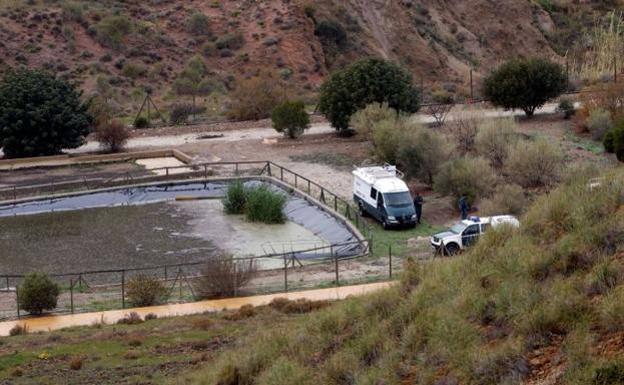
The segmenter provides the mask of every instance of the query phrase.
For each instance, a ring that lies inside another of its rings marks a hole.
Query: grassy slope
[[[589,192],[585,180],[558,188],[550,196],[539,199],[525,217],[521,231],[502,230],[488,234],[475,249],[459,258],[409,270],[401,285],[391,290],[361,299],[352,299],[310,317],[288,329],[272,328],[258,331],[219,358],[216,363],[189,375],[188,382],[199,384],[293,384],[297,383],[364,384],[434,383],[443,378],[449,383],[500,384],[533,380],[544,367],[553,372],[560,368],[562,381],[573,384],[610,383],[605,377],[615,379],[624,376],[622,348],[604,349],[610,339],[624,327],[624,288],[622,284],[621,245],[624,228],[623,190],[620,177],[619,183]],[[549,356],[541,357],[543,351],[552,352]]]
[[[69,383],[115,383],[125,378],[126,383],[243,384],[393,384],[408,383],[431,384],[503,384],[532,383],[551,375],[567,384],[612,384],[624,378],[624,294],[622,256],[624,233],[624,177],[619,174],[616,181],[591,192],[586,188],[586,177],[567,183],[536,202],[523,219],[523,229],[491,232],[471,251],[457,258],[440,260],[424,266],[409,266],[399,286],[367,297],[349,299],[307,316],[285,315],[271,308],[259,309],[250,319],[238,320],[220,314],[151,321],[135,326],[106,326],[99,330],[83,328],[42,335],[0,338],[0,381],[29,384],[62,381]],[[76,372],[68,369],[70,360],[81,356],[84,368]]]

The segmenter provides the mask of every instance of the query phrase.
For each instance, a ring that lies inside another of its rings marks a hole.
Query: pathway
[[[167,317],[188,315],[220,311],[226,309],[237,309],[245,305],[261,306],[269,304],[274,298],[286,298],[292,300],[302,299],[317,300],[340,300],[350,296],[359,296],[390,287],[391,282],[368,284],[286,293],[203,301],[199,302],[166,305],[99,312],[65,315],[55,315],[4,322],[0,322],[0,336],[8,336],[11,329],[17,325],[26,326],[29,333],[51,331],[70,327],[83,326],[89,326],[103,322],[109,324],[113,324],[130,313],[135,312],[144,318],[148,314],[152,313],[160,318]]]

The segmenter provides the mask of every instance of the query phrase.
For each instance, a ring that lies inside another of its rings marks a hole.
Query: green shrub
[[[442,165],[439,172],[434,178],[434,190],[442,194],[449,195],[459,198],[462,194],[466,194],[470,203],[483,196],[488,196],[496,184],[496,175],[486,159],[480,158],[464,157],[452,160]]]
[[[406,134],[406,129],[404,120],[392,119],[377,122],[374,126],[371,137],[372,141],[374,154],[379,161],[391,164],[397,164],[400,149],[404,141]]]
[[[237,50],[243,47],[245,43],[245,39],[241,33],[233,33],[227,34],[222,36],[218,38],[215,44],[217,49],[222,50],[224,49]]]
[[[591,111],[585,123],[588,130],[590,132],[593,139],[598,141],[603,140],[604,136],[613,126],[613,124],[610,113],[608,111],[601,109],[596,109]]]
[[[516,134],[517,124],[513,118],[504,118],[506,119],[486,120],[482,121],[478,126],[478,130],[475,139],[475,147],[477,154],[489,160],[491,165],[498,169],[502,168],[509,154],[510,145],[516,142],[517,138]]]
[[[562,66],[544,59],[534,58],[525,60],[519,59],[512,60],[502,65],[487,76],[484,82],[484,96],[495,105],[508,109],[522,109],[529,117],[533,115],[536,109],[544,105],[547,101],[560,95],[566,90],[567,76]]]
[[[83,144],[86,136],[90,131],[93,118],[89,113],[87,104],[82,103],[79,92],[70,84],[44,72],[33,70],[22,69],[17,71],[10,71],[6,73],[0,85],[0,146],[7,158],[52,155],[60,153],[62,149],[76,148]]]
[[[527,202],[523,189],[519,186],[514,184],[505,184],[496,189],[496,190],[492,197],[487,199],[480,204],[479,210],[480,214],[489,216],[493,215],[510,214],[518,216],[522,214],[526,208]]]
[[[588,278],[588,293],[591,295],[598,295],[605,294],[616,287],[622,280],[622,268],[614,262],[607,260],[594,266]]]
[[[200,114],[206,112],[206,107],[202,106],[194,106],[191,104],[182,103],[173,105],[171,109],[170,114],[169,120],[172,125],[178,125],[185,124],[188,120],[188,118],[192,115]]]
[[[147,117],[142,116],[138,116],[140,117],[137,117],[134,123],[134,127],[138,129],[150,128],[150,123]]]
[[[367,139],[370,139],[375,125],[381,121],[386,120],[393,120],[397,119],[398,115],[397,111],[389,107],[387,103],[371,103],[364,108],[356,112],[350,119],[350,127],[355,130],[357,134]]]
[[[610,153],[614,153],[620,162],[624,162],[624,119],[620,119],[610,131],[608,131],[604,138],[603,143],[606,151]]]
[[[575,110],[574,103],[573,101],[567,98],[563,98],[560,102],[557,109],[559,112],[563,113],[564,117],[565,120],[569,119],[575,114]]]
[[[145,76],[147,73],[147,68],[144,66],[140,64],[131,62],[126,62],[128,63],[125,63],[122,69],[122,74],[127,77],[133,79],[137,79],[137,78]]]
[[[101,45],[115,49],[120,49],[123,45],[123,43],[127,36],[132,32],[133,28],[131,20],[127,17],[123,15],[112,15],[104,18],[95,26],[96,38]]]
[[[274,108],[271,116],[273,127],[276,131],[281,133],[290,138],[296,138],[303,134],[304,130],[309,128],[310,122],[309,116],[305,110],[305,106],[303,102],[299,101],[286,101]]]
[[[227,214],[243,214],[247,205],[247,192],[243,182],[239,181],[234,182],[229,184],[223,202],[224,209]]]
[[[139,307],[151,306],[160,303],[167,294],[167,290],[162,282],[156,278],[142,274],[133,276],[127,283],[125,291],[128,302],[134,306]]]
[[[316,36],[318,36],[323,43],[328,44],[326,43],[334,44],[337,46],[342,46],[346,43],[347,39],[347,35],[344,29],[340,23],[334,20],[322,20],[317,23],[314,32]]]
[[[438,172],[441,166],[449,159],[451,151],[447,138],[439,132],[435,132],[427,128],[419,127],[421,128],[410,128],[399,145],[398,158],[398,163],[408,175],[417,178],[431,186],[433,185],[434,177]]]
[[[231,102],[226,114],[230,119],[243,120],[256,120],[270,117],[275,106],[280,104],[286,100],[287,96],[279,82],[274,79],[271,74],[262,74],[255,77],[243,80],[237,85],[235,90],[230,95]]]
[[[610,292],[602,298],[599,310],[599,314],[602,325],[605,329],[612,331],[619,331],[624,330],[624,287],[620,286]]]
[[[215,44],[211,42],[206,42],[208,43],[203,44],[201,48],[201,51],[204,57],[214,57],[217,53],[217,49]]]
[[[197,36],[204,35],[209,35],[210,33],[209,21],[208,17],[204,14],[200,12],[194,12],[187,20],[187,31],[192,34]]]
[[[563,165],[563,154],[559,148],[544,139],[539,139],[535,141],[523,141],[511,146],[508,159],[505,168],[511,180],[524,187],[537,187],[550,185],[556,181]]]
[[[398,111],[412,113],[418,111],[420,104],[420,97],[418,89],[413,84],[411,74],[404,68],[394,63],[380,59],[373,58],[359,61],[340,71],[334,73],[322,84],[319,105],[319,109],[327,118],[336,129],[342,132],[348,130],[351,117],[354,113],[372,103],[387,103],[389,107]]]
[[[606,365],[595,368],[592,380],[592,385],[615,385],[624,384],[624,365],[620,362],[613,362]]]
[[[246,218],[252,222],[261,222],[270,224],[285,223],[285,216],[283,211],[286,203],[286,199],[285,195],[266,186],[259,186],[261,187],[252,188],[247,190],[246,210]]]
[[[83,10],[82,5],[74,2],[63,2],[62,7],[61,5],[63,19],[67,21],[82,22],[83,20]]]
[[[43,311],[55,309],[57,305],[57,299],[60,292],[59,286],[55,283],[45,273],[32,273],[25,276],[23,281],[19,288],[19,302],[20,308],[34,315],[40,315]]]

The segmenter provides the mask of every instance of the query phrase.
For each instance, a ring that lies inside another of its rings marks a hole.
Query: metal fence
[[[368,282],[389,279],[401,268],[401,258],[392,258],[392,253],[382,258],[372,257],[370,252],[373,246],[372,232],[369,223],[359,214],[355,205],[319,184],[300,174],[270,161],[245,161],[240,162],[216,162],[154,169],[148,170],[160,175],[151,175],[126,173],[109,179],[90,183],[81,180],[34,186],[14,186],[0,190],[0,199],[5,198],[4,204],[18,204],[23,198],[34,199],[41,194],[88,192],[97,189],[119,187],[142,183],[197,178],[208,180],[212,177],[248,177],[259,176],[270,177],[297,190],[316,204],[342,217],[357,228],[363,238],[355,242],[337,244],[252,257],[233,257],[232,262],[243,266],[249,263],[257,267],[250,282],[232,284],[232,295],[236,296],[289,291],[315,287],[321,287]],[[201,279],[206,277],[204,268],[208,260],[199,262],[171,265],[62,273],[50,275],[62,288],[56,313],[69,313],[123,308],[127,307],[127,283],[135,276],[140,274],[158,278],[167,288],[167,302],[193,301],[201,298],[196,289]],[[24,275],[0,274],[0,306],[0,319],[19,317],[25,313],[19,308],[19,293],[17,289]]]

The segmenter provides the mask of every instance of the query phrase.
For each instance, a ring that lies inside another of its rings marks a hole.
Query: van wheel
[[[382,226],[384,230],[388,230],[390,226],[389,225],[385,219],[382,222]]]
[[[445,249],[446,255],[451,256],[456,255],[459,251],[459,247],[455,243],[451,243],[451,244],[445,246]]]

